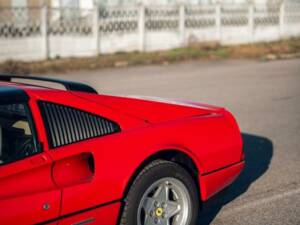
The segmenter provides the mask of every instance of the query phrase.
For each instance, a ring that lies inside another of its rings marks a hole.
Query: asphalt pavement
[[[61,75],[61,77],[85,82],[94,86],[101,93],[117,95],[132,95],[155,96],[191,100],[225,107],[234,114],[240,126],[244,140],[247,166],[235,183],[205,204],[199,219],[199,225],[207,224],[218,225],[246,224],[263,225],[275,224],[282,225],[300,225],[300,59],[264,62],[260,61],[234,60],[214,61],[197,61],[168,65],[161,65],[108,69],[93,71],[84,71]]]

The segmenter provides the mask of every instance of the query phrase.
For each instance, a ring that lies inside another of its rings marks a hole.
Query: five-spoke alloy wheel
[[[137,177],[131,187],[125,200],[125,203],[120,222],[121,225],[193,225],[196,223],[199,204],[199,198],[195,183],[191,176],[184,168],[177,164],[172,162],[161,160],[157,160],[145,167]]]

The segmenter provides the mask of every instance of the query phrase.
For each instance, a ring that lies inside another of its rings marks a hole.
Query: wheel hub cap
[[[164,178],[159,180],[150,186],[144,194],[139,205],[138,212],[138,225],[184,225],[189,224],[191,217],[191,202],[189,194],[187,189],[184,184],[180,181],[174,178]]]

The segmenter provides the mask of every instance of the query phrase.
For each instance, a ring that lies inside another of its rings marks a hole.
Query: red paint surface
[[[235,164],[233,165],[223,169],[207,175],[201,176],[199,177],[200,181],[200,185],[202,190],[201,194],[203,200],[207,200],[215,194],[222,190],[225,186],[226,187],[232,183],[237,177],[240,174],[244,167],[244,162],[239,162],[241,163]]]
[[[92,222],[86,224],[108,225],[116,225],[119,211],[120,207],[120,203],[114,203],[116,204],[112,204],[98,208],[87,211],[89,212],[84,212],[80,214],[70,217],[61,220],[58,224],[59,225],[68,225],[85,221],[90,221]]]
[[[160,99],[158,103],[150,100],[137,99],[70,92],[21,86],[31,97],[30,104],[37,130],[39,140],[43,143],[44,149],[43,153],[11,164],[0,167],[0,224],[29,224],[62,218],[58,224],[71,224],[93,217],[97,218],[93,224],[115,224],[119,209],[119,203],[98,208],[97,206],[122,199],[126,188],[131,178],[140,165],[148,158],[159,152],[167,150],[174,150],[184,153],[193,160],[199,172],[199,180],[202,200],[205,200],[229,184],[236,178],[243,168],[243,163],[237,164],[241,161],[243,156],[241,135],[238,127],[232,115],[224,109],[197,103],[185,102],[167,102]],[[50,150],[41,115],[37,106],[37,100],[42,100],[65,105],[102,116],[116,122],[120,125],[122,132],[73,144]],[[95,171],[91,171],[87,165],[87,157],[93,156]],[[42,209],[45,203],[49,203],[51,207],[47,210]],[[91,208],[93,209],[83,213],[75,214]],[[235,165],[223,170],[219,170],[230,165]]]

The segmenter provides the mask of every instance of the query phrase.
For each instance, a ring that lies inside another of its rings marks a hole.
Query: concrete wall
[[[8,59],[29,61],[60,57],[88,57],[102,54],[120,52],[166,50],[185,46],[191,43],[214,41],[227,45],[274,41],[286,38],[300,36],[300,4],[285,4],[275,5],[272,9],[254,5],[231,6],[209,5],[188,6],[182,5],[175,6],[157,7],[144,6],[116,7],[85,10],[78,10],[70,14],[71,18],[66,17],[69,13],[51,18],[51,15],[56,15],[61,9],[53,9],[44,7],[40,9],[27,9],[23,16],[27,14],[32,15],[34,10],[36,17],[27,17],[26,23],[14,22],[13,18],[5,16],[1,19],[1,15],[18,15],[13,10],[0,14],[0,61],[10,60]],[[18,18],[14,21],[19,21],[23,18]]]

